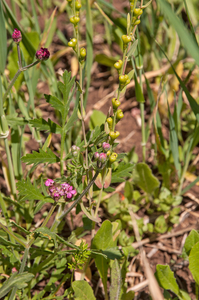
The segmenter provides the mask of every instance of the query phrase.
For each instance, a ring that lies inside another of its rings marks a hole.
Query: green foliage
[[[94,300],[96,299],[93,293],[93,291],[89,284],[85,281],[81,280],[80,281],[76,281],[72,283],[72,287],[74,291],[74,293],[75,299],[80,300],[88,299],[89,300]]]
[[[153,175],[151,170],[148,165],[147,165],[144,163],[138,163],[135,167],[133,173],[133,180],[136,185],[137,185],[147,193],[150,194],[157,188],[159,187],[160,183],[158,179]]]

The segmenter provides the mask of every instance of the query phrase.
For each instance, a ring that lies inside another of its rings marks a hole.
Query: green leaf
[[[133,55],[137,47],[138,43],[138,39],[134,41],[129,50],[127,53],[127,56],[128,58]]]
[[[41,194],[39,189],[38,189],[34,186],[32,184],[29,178],[27,178],[27,181],[23,180],[17,182],[17,188],[19,192],[20,197],[21,196],[25,195],[24,196],[20,201],[29,200],[40,200],[45,201],[45,197]]]
[[[95,257],[95,263],[98,271],[102,280],[103,286],[104,286],[105,294],[107,294],[107,284],[108,278],[107,280],[108,273],[109,263],[109,259],[105,259],[104,257],[97,255],[99,256]]]
[[[173,156],[175,168],[176,168],[178,175],[179,178],[180,176],[181,169],[179,161],[178,142],[178,138],[177,134],[173,117],[171,114],[169,106],[169,103],[168,105],[169,120],[170,132],[169,131],[170,139],[170,145]]]
[[[53,164],[51,163],[59,162],[59,159],[48,147],[46,152],[41,149],[39,149],[39,152],[33,151],[32,154],[27,154],[27,155],[22,157],[21,159],[22,161],[23,162],[29,165],[29,164],[36,163],[44,163]]]
[[[4,296],[13,288],[21,289],[26,287],[27,286],[27,282],[29,282],[34,276],[33,274],[26,272],[25,272],[18,274],[16,273],[12,274],[10,278],[4,282],[0,289],[0,297],[2,300]]]
[[[106,119],[106,115],[100,111],[98,110],[94,110],[90,118],[89,126],[91,130],[95,129],[95,127],[100,126],[104,123],[105,123]]]
[[[131,177],[131,173],[134,167],[134,165],[130,163],[120,162],[116,170],[112,172],[112,177],[111,182],[113,183],[117,182],[121,182],[125,181],[125,177]]]
[[[147,193],[150,194],[157,188],[159,187],[160,183],[158,179],[153,175],[151,170],[147,164],[143,163],[138,163],[135,167],[134,171],[133,172],[133,180],[135,184],[136,184],[143,190]]]
[[[76,281],[72,282],[72,287],[74,291],[75,295],[75,299],[82,300],[96,300],[95,295],[94,297],[93,291],[89,284],[86,281],[82,280],[78,280],[80,281]]]
[[[194,245],[199,242],[199,234],[196,230],[192,230],[189,234],[187,238],[186,239],[184,246],[184,249],[187,255],[189,256],[191,250]]]
[[[116,242],[114,240],[113,242],[112,226],[111,222],[107,220],[103,222],[100,228],[94,237],[92,243],[92,249],[96,249],[105,250],[112,247],[116,246]]]
[[[161,10],[163,14],[169,21],[169,22],[175,29],[178,34],[179,37],[182,42],[183,46],[187,51],[195,60],[198,66],[199,66],[199,55],[198,57],[199,48],[193,36],[187,29],[180,18],[177,16],[171,8],[171,5],[167,2],[169,1],[162,0],[158,0]]]
[[[156,267],[156,269],[155,276],[160,286],[161,287],[167,290],[171,290],[174,293],[181,299],[182,299],[180,296],[180,291],[173,273],[168,265],[162,265],[158,264]]]
[[[9,114],[11,115],[7,115],[6,118],[9,126],[12,128],[15,126],[22,126],[28,123],[28,121],[21,117],[17,117],[17,114]]]
[[[191,272],[194,279],[199,286],[199,242],[195,244],[192,248],[189,255],[189,268]]]
[[[161,47],[157,41],[156,42],[167,59],[171,66],[175,75],[177,78],[182,88],[186,95],[192,110],[194,113],[196,117],[198,124],[199,122],[199,106],[195,100],[191,95],[186,87],[184,83],[181,79],[176,72],[174,67],[173,66],[171,62],[168,58],[162,47]]]
[[[45,97],[47,102],[53,107],[58,110],[62,113],[64,109],[64,105],[63,104],[57,97],[50,95],[44,94],[44,98]]]
[[[31,126],[36,128],[41,131],[49,131],[53,133],[61,134],[62,132],[62,128],[60,126],[49,119],[47,120],[49,121],[46,121],[42,118],[38,118],[40,119],[34,119],[29,121],[29,122],[31,125]]]
[[[156,232],[161,233],[165,233],[167,229],[167,225],[165,219],[163,215],[161,215],[156,219],[155,223],[155,227],[154,228]]]
[[[5,24],[4,14],[1,0],[0,2],[0,30],[1,34],[0,43],[0,74],[3,74],[5,69],[7,54],[7,46],[6,48],[7,42],[7,36]]]
[[[67,132],[71,127],[75,125],[76,124],[74,124],[77,119],[78,105],[76,105],[76,106],[73,110],[72,114],[68,120],[64,127],[64,132]]]
[[[119,300],[120,293],[121,287],[121,281],[122,283],[120,267],[118,262],[119,261],[115,259],[112,265],[111,272],[111,278],[110,295],[110,300]]]
[[[95,57],[95,61],[99,63],[100,64],[110,67],[113,67],[114,63],[117,62],[117,59],[113,57],[108,56],[105,54],[97,54]]]
[[[141,103],[145,103],[145,101],[141,88],[140,84],[138,82],[136,74],[134,74],[135,86],[135,88],[136,100]]]

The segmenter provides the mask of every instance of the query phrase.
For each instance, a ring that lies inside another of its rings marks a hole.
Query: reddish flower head
[[[16,29],[14,29],[14,31],[12,35],[13,41],[17,43],[18,43],[22,40],[22,36],[20,30]]]
[[[46,60],[50,57],[50,53],[47,48],[39,48],[41,49],[36,52],[36,57],[37,59],[42,61]]]

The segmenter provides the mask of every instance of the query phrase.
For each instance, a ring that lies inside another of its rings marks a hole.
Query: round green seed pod
[[[85,48],[81,48],[80,51],[80,55],[81,59],[84,59],[86,56],[86,49]]]
[[[75,3],[75,8],[78,12],[80,10],[82,6],[81,3],[80,4],[77,0]]]
[[[143,10],[139,8],[135,8],[133,12],[135,16],[139,16],[142,15],[143,11]]]
[[[122,39],[124,44],[128,44],[131,40],[131,37],[126,35],[122,35]]]

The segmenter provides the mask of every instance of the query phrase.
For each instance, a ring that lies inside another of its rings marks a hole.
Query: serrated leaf
[[[27,181],[23,180],[17,182],[17,188],[19,192],[20,197],[21,196],[25,195],[24,196],[20,201],[29,200],[40,200],[45,201],[45,197],[41,194],[39,189],[38,189],[34,186],[32,184],[29,178],[27,178]]]
[[[26,272],[25,272],[18,274],[16,273],[12,274],[10,278],[4,282],[0,289],[0,299],[4,299],[3,298],[12,288],[16,287],[17,289],[21,289],[26,287],[27,286],[27,282],[29,282],[34,276],[33,274]]]
[[[53,107],[58,110],[62,113],[63,113],[64,107],[63,103],[56,97],[51,95],[44,94],[44,98],[45,97],[47,102]]]
[[[199,267],[198,269],[199,263],[199,242],[195,244],[192,248],[189,255],[189,268],[192,274],[194,279],[199,286]]]
[[[159,263],[156,267],[156,271],[155,276],[160,286],[161,287],[167,290],[170,290],[179,297],[180,300],[184,300],[182,297],[181,293],[173,273],[168,265],[159,265]]]
[[[147,164],[143,163],[138,163],[135,167],[134,171],[133,172],[133,180],[135,184],[136,184],[143,190],[147,193],[150,194],[157,188],[159,187],[160,183],[158,179],[153,175],[151,170]]]
[[[22,162],[23,162],[29,165],[29,164],[36,163],[38,164],[43,163],[47,163],[51,164],[57,162],[61,161],[60,160],[48,147],[46,153],[44,150],[40,149],[39,148],[39,152],[33,151],[32,154],[28,154],[25,156],[24,156],[21,158]]]
[[[121,285],[122,280],[121,279],[121,274],[120,267],[118,262],[119,261],[115,259],[113,265],[112,263],[111,274],[111,279],[110,296],[110,300],[118,300],[120,295]]]
[[[72,287],[74,291],[75,295],[75,299],[82,300],[96,300],[95,295],[94,297],[93,291],[89,284],[86,281],[82,280],[78,280],[80,281],[75,281],[72,283]]]
[[[134,165],[130,163],[120,162],[116,170],[112,172],[112,178],[111,183],[121,182],[125,181],[125,177],[130,177],[131,175],[131,173],[134,167]]]
[[[49,119],[47,120],[49,121],[46,121],[42,118],[38,118],[40,119],[34,119],[29,121],[29,122],[31,125],[31,126],[36,128],[41,131],[51,131],[49,132],[54,133],[61,134],[62,132],[62,128],[60,126]]]
[[[21,117],[17,117],[17,114],[10,114],[12,115],[7,115],[6,117],[8,125],[12,128],[15,126],[20,125],[18,126],[22,126],[28,123],[28,121]]]

